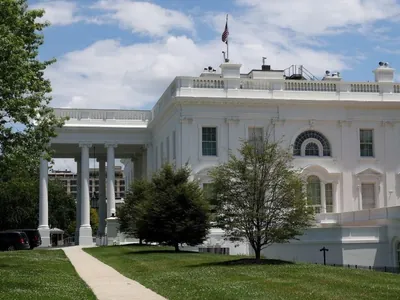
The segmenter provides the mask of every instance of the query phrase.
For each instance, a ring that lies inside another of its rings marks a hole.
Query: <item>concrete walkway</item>
[[[65,253],[73,265],[80,276],[93,291],[98,300],[118,300],[122,299],[139,300],[164,300],[166,299],[140,284],[122,275],[114,269],[88,254],[82,250],[82,247],[74,246],[63,249]]]

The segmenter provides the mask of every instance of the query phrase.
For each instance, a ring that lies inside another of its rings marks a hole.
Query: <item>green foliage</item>
[[[43,44],[44,39],[41,33],[47,25],[36,21],[44,14],[44,10],[28,10],[27,0],[0,0],[0,7],[0,134],[0,175],[4,181],[15,175],[16,170],[25,170],[29,173],[37,170],[40,154],[45,153],[51,154],[49,142],[56,134],[55,129],[63,125],[64,120],[56,118],[52,109],[48,106],[51,99],[48,95],[51,91],[50,81],[44,78],[45,68],[56,60],[42,62],[38,60],[39,47]]]
[[[92,230],[93,235],[96,235],[98,230],[99,224],[99,218],[97,210],[93,208],[91,208],[90,211],[90,223]]]
[[[281,147],[281,142],[272,142],[268,133],[265,138],[242,142],[242,146],[239,150],[239,156],[231,155],[228,162],[214,168],[210,173],[213,180],[216,198],[218,216],[217,221],[220,227],[225,229],[227,237],[232,241],[242,241],[247,239],[255,252],[256,258],[260,259],[262,249],[274,243],[283,243],[302,234],[304,229],[310,226],[314,217],[312,209],[307,207],[306,196],[303,189],[304,183],[298,171],[291,166],[292,157],[289,151]]]
[[[131,185],[130,189],[126,194],[124,201],[124,205],[122,205],[118,211],[118,215],[120,223],[120,231],[121,231],[130,236],[133,236],[142,240],[146,237],[146,209],[147,207],[145,202],[151,199],[152,187],[152,183],[146,180],[140,179],[134,181]]]
[[[132,186],[133,192],[128,193],[126,202],[120,212],[121,231],[134,235],[149,242],[156,242],[174,246],[176,251],[179,251],[179,244],[185,243],[191,245],[195,245],[203,242],[209,230],[209,207],[197,182],[189,180],[190,174],[190,169],[186,166],[176,170],[172,166],[167,164],[162,167],[160,171],[154,174],[151,181],[141,180],[134,182]]]
[[[4,182],[0,182],[0,214],[0,230],[16,228],[38,228],[39,204],[39,176],[32,176],[26,177],[16,177]],[[76,212],[76,208],[75,201],[72,196],[67,194],[65,188],[60,182],[51,180],[50,179],[48,192],[49,206],[49,225],[65,230],[67,230],[71,223],[75,220]]]

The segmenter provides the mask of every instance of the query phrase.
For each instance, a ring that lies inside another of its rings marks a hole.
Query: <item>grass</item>
[[[127,277],[135,280],[170,300],[191,299],[213,300],[280,299],[324,300],[377,299],[381,300],[400,299],[400,275],[389,274],[365,270],[354,270],[310,264],[296,264],[279,261],[267,261],[262,265],[246,264],[246,258],[240,257],[188,252],[175,253],[168,248],[129,246],[116,246],[112,247],[89,248],[85,251],[109,265]]]
[[[90,288],[82,281],[62,250],[34,250],[31,251],[0,252],[0,299],[15,300],[24,299],[34,300],[39,299],[41,300],[49,299],[65,300],[63,299],[85,300],[96,299]]]

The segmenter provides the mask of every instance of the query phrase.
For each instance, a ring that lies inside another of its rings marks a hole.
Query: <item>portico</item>
[[[115,159],[130,159],[135,158],[136,173],[141,177],[143,172],[151,171],[147,167],[147,153],[150,147],[144,147],[150,143],[150,135],[146,128],[147,123],[151,112],[143,111],[119,111],[112,115],[109,111],[91,110],[56,109],[55,112],[58,116],[70,118],[58,132],[58,136],[51,141],[51,148],[55,151],[54,158],[75,158],[77,165],[77,187],[75,243],[81,245],[93,245],[93,235],[106,238],[107,243],[112,243],[112,239],[116,237],[118,224],[115,199]],[[40,167],[39,231],[42,237],[42,246],[47,248],[50,244],[50,230],[48,222],[48,161],[41,158]],[[90,159],[96,159],[99,165],[99,195],[98,199],[99,215],[99,227],[98,232],[93,234],[90,222],[90,208],[91,196],[89,190],[89,175]],[[82,114],[86,114],[84,119]]]

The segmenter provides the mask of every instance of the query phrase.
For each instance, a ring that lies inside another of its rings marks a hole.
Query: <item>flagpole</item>
[[[228,43],[229,39],[229,34],[226,41],[227,53],[227,57],[226,61],[229,62],[229,41]],[[228,24],[228,13],[226,16],[226,24]]]

